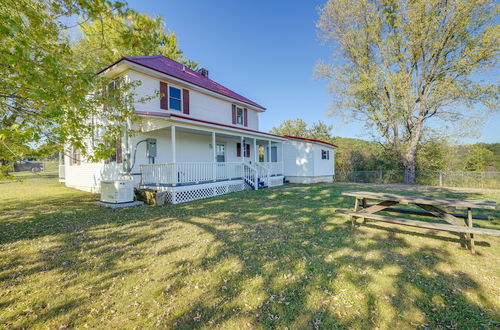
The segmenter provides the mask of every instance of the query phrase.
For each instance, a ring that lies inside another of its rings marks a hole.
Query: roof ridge
[[[188,67],[184,64],[162,55],[153,55],[149,56],[124,56],[119,60],[98,72],[98,75],[123,60],[131,62],[144,67],[176,78],[232,99],[255,107],[265,111],[266,108],[221,84]],[[183,69],[179,68],[182,66]]]

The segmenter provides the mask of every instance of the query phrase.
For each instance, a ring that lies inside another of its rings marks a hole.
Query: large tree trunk
[[[403,183],[408,184],[415,184],[416,162],[416,154],[419,137],[420,129],[417,129],[416,133],[410,142],[406,151],[403,155],[402,159],[402,163],[404,171],[403,178]]]
[[[414,156],[409,159],[406,159],[403,163],[404,172],[403,177],[403,183],[408,184],[415,184],[415,170],[416,166],[415,162],[415,158]]]

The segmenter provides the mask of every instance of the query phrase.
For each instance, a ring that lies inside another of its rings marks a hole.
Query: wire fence
[[[416,183],[420,185],[426,185],[448,187],[479,188],[483,188],[500,189],[500,172],[477,172],[473,171],[465,172],[437,171],[416,171]],[[335,175],[335,182],[366,183],[390,184],[403,182],[403,171],[397,170],[374,170],[372,171],[360,171],[338,172]]]

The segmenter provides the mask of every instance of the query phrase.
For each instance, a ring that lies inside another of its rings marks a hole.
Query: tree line
[[[271,129],[270,133],[281,135],[289,135],[317,139],[334,144],[339,147],[335,152],[335,170],[341,172],[379,170],[403,170],[398,153],[381,143],[359,139],[334,136],[332,132],[332,126],[320,121],[309,125],[302,119],[285,120],[282,124]],[[416,156],[416,171],[500,171],[500,143],[454,144],[445,140],[429,140],[421,143],[417,149]]]

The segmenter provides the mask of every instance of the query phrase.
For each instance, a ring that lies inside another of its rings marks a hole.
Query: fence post
[[[439,186],[441,187],[443,186],[442,175],[442,171],[439,171]]]
[[[383,183],[383,170],[379,170],[379,177],[380,183]]]

